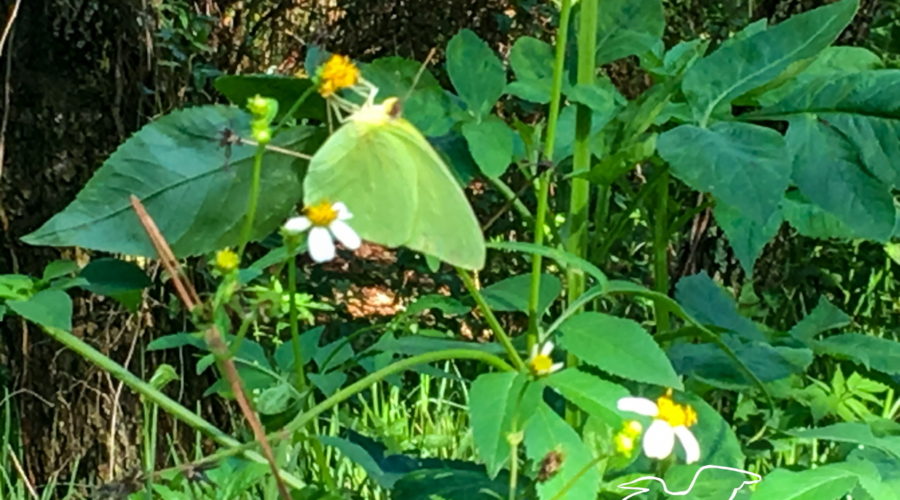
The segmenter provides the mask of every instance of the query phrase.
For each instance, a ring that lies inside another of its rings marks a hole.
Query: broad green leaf
[[[531,274],[510,277],[486,287],[482,291],[483,296],[493,310],[509,312],[515,311],[528,312]],[[558,297],[562,288],[561,280],[554,275],[542,274],[541,279],[537,311],[542,314]]]
[[[547,384],[590,415],[600,418],[610,427],[618,429],[622,424],[622,417],[617,408],[617,401],[621,398],[629,395],[628,390],[619,385],[577,369],[571,368],[552,374],[546,378]]]
[[[872,369],[892,375],[900,375],[900,342],[858,333],[847,333],[828,337],[813,344],[815,350],[820,353],[843,359],[848,359]]]
[[[506,73],[500,60],[490,47],[473,32],[467,29],[463,29],[452,38],[447,46],[447,72],[454,87],[459,95],[474,115],[480,117],[488,113],[502,94],[506,85]]]
[[[678,343],[669,348],[668,355],[678,373],[688,376],[693,376],[714,387],[732,390],[737,390],[753,387],[754,383],[742,372],[734,369],[734,362],[722,353],[719,347],[711,343]],[[812,350],[806,349],[793,349],[785,347],[776,347],[760,342],[742,342],[733,337],[725,337],[725,341],[732,349],[744,365],[754,373],[761,381],[766,382],[782,379],[794,373],[801,373],[813,360]]]
[[[37,292],[27,300],[7,300],[6,305],[14,312],[25,319],[37,324],[71,332],[72,304],[71,298],[64,292],[60,290],[49,289]]]
[[[857,0],[843,0],[793,17],[777,25],[739,40],[724,44],[720,48],[696,63],[686,72],[682,85],[683,90],[695,112],[695,117],[704,123],[720,105],[727,104],[735,98],[776,78],[791,64],[814,56],[833,42],[852,19],[858,6]]]
[[[141,290],[150,285],[150,281],[142,269],[134,263],[112,258],[99,258],[91,261],[81,272],[79,276],[88,282],[81,287],[96,294],[112,297],[121,303],[132,312],[136,311],[142,298]]]
[[[47,281],[77,272],[80,268],[76,262],[68,260],[56,260],[49,263],[44,269],[42,276],[42,280]]]
[[[603,2],[598,9],[597,54],[597,64],[602,65],[632,55],[639,55],[651,50],[659,41],[664,31],[665,23],[663,6],[661,0],[609,0]]]
[[[701,451],[701,456],[698,463],[740,468],[744,466],[745,457],[742,451],[742,447],[730,423],[711,406],[699,396],[692,393],[681,393],[674,399],[682,403],[686,403],[693,407],[697,414],[697,423],[689,429],[697,438]]]
[[[766,244],[777,234],[782,222],[782,214],[778,211],[773,212],[766,224],[760,224],[755,220],[744,216],[737,210],[724,203],[718,202],[714,209],[715,220],[725,233],[736,256],[747,274],[752,275],[755,262],[762,252]]]
[[[473,308],[452,297],[439,294],[428,294],[416,298],[415,301],[408,305],[405,312],[408,315],[414,315],[427,310],[437,309],[446,315],[454,316],[468,313]]]
[[[641,325],[631,320],[594,312],[585,312],[569,318],[559,327],[562,333],[560,344],[583,361],[611,374],[636,381],[681,389],[682,384],[665,354],[652,337]]]
[[[580,477],[576,477],[593,459],[592,453],[572,427],[542,400],[529,409],[530,416],[525,429],[525,445],[528,458],[535,463],[539,463],[551,452],[561,453],[564,459],[557,472],[547,480],[537,484],[538,497],[542,500],[548,500],[557,496],[571,500],[592,500],[596,498],[600,480],[600,476],[596,467],[589,467]],[[566,492],[561,490],[568,486]]]
[[[896,216],[896,211],[889,187],[862,169],[858,163],[859,153],[853,145],[846,140],[844,135],[810,114],[792,116],[786,138],[793,162],[793,180],[800,191],[809,201],[837,217],[841,222],[850,227],[860,236],[878,241],[886,241],[892,234]]]
[[[657,144],[658,152],[671,166],[676,177],[697,191],[710,192],[716,198],[736,210],[743,216],[760,225],[766,225],[778,208],[790,180],[790,162],[783,137],[775,130],[745,123],[721,122],[705,129],[690,125],[682,125],[660,135]]]
[[[552,81],[552,72],[554,61],[554,55],[552,45],[532,37],[524,36],[517,39],[510,50],[509,63],[516,77],[516,81],[509,83],[506,88],[507,93],[528,101],[545,104],[550,100]]]
[[[900,106],[900,70],[875,70],[848,74],[823,75],[810,80],[777,103],[758,112],[759,117],[779,119],[790,119],[798,114],[811,113],[838,131],[845,140],[854,146],[855,156],[847,158],[866,169],[874,176],[890,186],[896,186],[900,181]]]
[[[763,106],[769,106],[775,104],[821,76],[828,75],[832,78],[840,78],[849,73],[878,69],[884,65],[878,55],[862,47],[842,46],[831,46],[823,50],[806,68],[782,85],[767,92],[757,98],[757,102]]]
[[[525,242],[495,242],[486,244],[488,247],[494,249],[520,252],[540,255],[554,260],[561,264],[573,267],[581,271],[595,279],[599,284],[605,286],[608,280],[605,275],[598,267],[586,260],[570,253],[562,251],[557,249]]]
[[[504,351],[498,343],[484,343],[446,338],[438,338],[419,335],[406,336],[398,338],[389,335],[385,335],[371,348],[382,351],[408,355],[416,355],[448,349],[467,349],[503,355]]]
[[[887,438],[876,437],[868,424],[860,422],[842,422],[823,427],[804,429],[796,429],[784,431],[788,434],[799,438],[820,439],[857,444],[863,446],[876,448],[887,453],[893,454],[900,460],[900,448],[892,447]]]
[[[8,274],[4,275],[0,275],[0,299],[19,300],[23,300],[27,299],[34,285],[34,281],[30,276],[15,274]]]
[[[764,338],[762,333],[752,321],[740,315],[736,304],[730,294],[713,281],[705,271],[694,275],[683,278],[677,283],[675,297],[679,304],[699,322],[709,325],[713,325],[730,331],[747,340],[760,341]]]
[[[788,193],[782,201],[781,210],[785,220],[801,234],[805,236],[822,239],[837,238],[859,238],[854,227],[843,223],[839,218],[816,205],[809,203],[799,192],[793,191]]]
[[[513,146],[513,133],[503,121],[493,115],[479,122],[473,121],[465,123],[462,127],[462,133],[466,140],[473,158],[485,176],[495,178],[503,174],[512,160]]]
[[[295,389],[285,382],[283,382],[268,388],[255,397],[255,406],[257,411],[264,415],[276,415],[286,411],[296,398]]]
[[[24,237],[23,241],[33,245],[74,246],[133,255],[156,256],[155,251],[142,226],[137,221],[129,199],[132,193],[140,199],[177,256],[195,255],[235,245],[238,241],[246,210],[255,146],[222,143],[223,135],[229,130],[242,137],[249,137],[249,116],[237,108],[220,106],[203,106],[173,112],[145,126],[117,149],[65,210],[57,214],[36,231]],[[262,237],[276,229],[293,210],[301,195],[301,179],[295,158],[270,152],[265,157],[260,199],[253,234],[254,239]],[[318,143],[317,129],[306,127],[283,130],[273,141],[273,145],[307,152]]]
[[[242,108],[246,106],[248,99],[258,94],[277,100],[279,113],[275,118],[280,120],[299,98],[314,85],[310,79],[303,79],[290,76],[263,74],[253,74],[251,75],[226,75],[218,77],[214,83],[214,87],[220,92],[232,103]],[[294,118],[312,118],[318,120],[326,120],[326,102],[317,92],[313,91],[295,113]]]
[[[363,67],[363,76],[380,90],[377,97],[381,100],[390,97],[396,97],[402,99],[403,116],[419,129],[425,136],[439,136],[447,133],[454,122],[449,113],[453,106],[449,96],[430,72],[422,67],[422,63],[399,57],[388,57],[377,59]]]
[[[300,336],[300,352],[304,365],[316,356],[319,350],[319,344],[324,328],[322,325],[303,332]],[[285,341],[275,350],[274,359],[276,364],[281,371],[288,373],[294,371],[294,351],[292,341]]]
[[[828,301],[826,297],[822,296],[814,309],[799,322],[790,329],[789,333],[793,337],[807,343],[813,340],[815,336],[823,332],[848,325],[851,319],[848,315]]]
[[[702,466],[697,464],[689,465],[675,465],[666,472],[664,477],[669,490],[675,492],[687,492],[687,494],[674,497],[678,500],[727,500],[746,500],[750,495],[750,485],[759,482],[760,476],[737,470],[729,470],[714,468],[699,470]],[[648,488],[653,483],[646,483]]]
[[[752,497],[753,500],[768,500],[772,499],[787,500],[834,500],[841,498],[853,488],[857,482],[855,474],[839,468],[824,466],[818,468],[795,472],[784,469],[777,469],[766,475]]]
[[[483,374],[476,378],[469,391],[469,406],[474,445],[478,455],[485,464],[488,474],[491,478],[495,477],[502,468],[508,466],[510,453],[508,434],[512,432],[520,432],[524,428],[526,419],[540,399],[542,387],[530,381],[524,374],[513,372]]]
[[[339,370],[326,373],[311,373],[307,375],[309,379],[315,387],[322,391],[325,396],[330,397],[341,388],[347,379],[347,375]]]
[[[399,479],[395,484],[390,497],[394,500],[493,500],[507,498],[509,494],[509,479],[502,477],[494,479],[488,477],[482,470],[474,470],[454,468],[442,468],[436,469],[426,468],[413,471]]]
[[[199,349],[206,350],[207,346],[201,335],[202,334],[182,332],[156,338],[147,345],[146,349],[149,351],[173,349],[188,346],[192,346]]]

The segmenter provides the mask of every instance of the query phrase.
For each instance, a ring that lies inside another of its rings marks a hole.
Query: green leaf
[[[776,469],[765,476],[751,499],[756,500],[766,500],[770,499],[789,500],[836,500],[850,491],[857,484],[857,479],[853,473],[837,468],[825,466],[819,468],[796,472],[783,469]]]
[[[503,121],[493,115],[480,122],[472,121],[463,124],[462,133],[466,140],[473,158],[485,176],[495,178],[503,174],[511,162],[513,150],[513,133]]]
[[[744,339],[754,341],[760,341],[764,339],[763,334],[753,322],[739,314],[736,304],[730,294],[713,281],[705,271],[694,275],[683,278],[677,283],[675,297],[679,304],[698,321],[704,324],[716,326],[732,332]]]
[[[767,243],[777,234],[782,222],[782,214],[778,211],[773,212],[766,224],[761,224],[750,218],[745,217],[737,210],[720,201],[714,208],[715,220],[725,233],[736,256],[747,274],[752,275],[755,262],[762,252]]]
[[[529,381],[524,374],[512,372],[482,374],[473,382],[469,394],[469,406],[474,444],[479,457],[485,464],[488,474],[492,478],[509,463],[510,447],[507,434],[523,430],[526,415],[530,413],[540,399],[541,387]]]
[[[5,303],[12,311],[24,318],[37,324],[66,331],[71,331],[72,303],[71,299],[64,291],[49,289],[37,292],[27,300],[9,300]]]
[[[889,438],[877,437],[873,434],[872,428],[868,424],[860,422],[843,422],[822,427],[805,429],[796,429],[784,431],[788,434],[799,438],[814,439],[820,439],[850,443],[866,447],[873,447],[900,458],[900,447],[890,445]]]
[[[473,307],[464,304],[458,300],[452,297],[439,294],[428,294],[417,297],[406,309],[405,313],[408,315],[414,315],[427,310],[435,309],[440,310],[443,314],[452,316],[464,314],[468,313]]]
[[[893,231],[896,213],[890,187],[864,171],[857,163],[860,154],[853,145],[849,143],[841,133],[821,122],[812,114],[791,117],[786,139],[793,161],[793,179],[802,194],[811,202],[836,217],[862,237],[883,242],[890,238]]]
[[[485,299],[492,309],[496,311],[513,312],[513,311],[528,312],[531,274],[523,274],[508,278],[484,288],[482,292]],[[538,313],[544,313],[559,296],[562,286],[560,278],[546,273],[541,275],[541,279],[537,309]]]
[[[181,332],[174,334],[166,335],[156,338],[147,345],[146,349],[149,351],[173,349],[187,346],[191,346],[203,350],[207,350],[207,345],[200,334],[194,333]]]
[[[79,276],[87,282],[81,287],[96,294],[112,297],[121,303],[132,312],[136,311],[142,297],[141,290],[150,285],[150,281],[142,269],[132,262],[128,262],[112,258],[99,258],[91,261],[81,272]]]
[[[848,315],[838,308],[830,303],[826,297],[822,296],[814,309],[799,322],[791,328],[789,332],[791,336],[806,343],[812,341],[815,336],[823,332],[848,325],[851,319]]]
[[[494,249],[520,252],[539,255],[556,260],[558,263],[565,264],[585,273],[595,279],[600,285],[605,286],[608,280],[603,272],[593,264],[586,260],[570,253],[562,251],[557,249],[531,243],[521,242],[489,242],[486,247]]]
[[[32,278],[26,275],[10,274],[5,275],[0,275],[0,299],[17,300],[26,300],[29,296],[31,291],[34,286],[34,282]]]
[[[398,97],[402,99],[403,117],[410,121],[426,136],[441,136],[449,131],[455,121],[449,116],[453,105],[448,94],[443,89],[433,75],[418,62],[400,57],[378,58],[362,69],[364,77],[379,89],[378,98]]]
[[[245,109],[248,99],[258,94],[278,101],[278,113],[275,119],[280,120],[302,94],[315,85],[310,79],[303,79],[290,76],[262,74],[252,74],[250,75],[226,75],[218,77],[214,83],[214,87],[226,97],[229,101],[237,106]],[[310,118],[318,120],[326,120],[326,102],[317,92],[313,91],[295,113],[294,118]]]
[[[483,471],[452,468],[442,468],[438,469],[422,469],[411,472],[397,481],[392,489],[390,498],[394,500],[493,500],[507,498],[509,494],[508,487],[510,480],[501,478],[491,479]]]
[[[706,129],[690,125],[682,125],[660,135],[656,145],[660,154],[671,166],[676,177],[698,191],[709,192],[747,218],[760,225],[767,225],[778,208],[790,180],[790,165],[784,139],[776,130],[745,123],[719,122]]]
[[[47,281],[77,272],[79,270],[79,266],[76,262],[68,260],[54,260],[47,265],[44,269],[42,277],[42,280]]]
[[[600,480],[600,476],[596,467],[589,467],[585,472],[584,468],[594,459],[590,449],[581,439],[576,431],[544,402],[540,401],[529,409],[530,416],[525,429],[525,445],[528,458],[535,463],[540,463],[550,451],[561,453],[564,459],[558,471],[547,480],[537,484],[538,497],[542,500],[548,500],[557,496],[570,500],[592,500],[596,498]],[[567,491],[561,491],[567,487]]]
[[[600,418],[613,429],[621,428],[623,418],[617,408],[617,401],[621,398],[629,395],[628,390],[619,385],[577,369],[571,368],[550,375],[545,379],[547,384],[590,415]]]
[[[468,349],[497,354],[501,354],[505,352],[499,344],[493,343],[484,343],[446,338],[438,338],[419,335],[406,336],[398,338],[389,335],[385,335],[371,348],[379,351],[410,355],[416,355],[448,349]]]
[[[158,390],[162,390],[169,383],[180,379],[174,367],[168,364],[164,363],[158,366],[151,377],[149,382],[151,386]]]
[[[641,325],[631,320],[594,312],[585,312],[569,318],[560,327],[562,334],[559,343],[569,351],[578,355],[581,360],[614,375],[641,382],[680,389],[682,385],[667,357],[650,335]]]
[[[287,410],[294,401],[296,396],[293,388],[287,382],[283,382],[263,390],[255,399],[256,410],[264,415],[277,415]]]
[[[786,221],[790,223],[799,233],[805,236],[822,239],[837,238],[859,238],[853,226],[846,225],[836,216],[815,205],[810,203],[801,195],[793,191],[788,193],[782,201],[782,213]]]
[[[465,29],[455,35],[447,45],[447,71],[454,88],[473,114],[477,117],[487,114],[503,93],[506,83],[506,75],[502,63],[490,47],[471,30]]]
[[[222,145],[222,134],[228,129],[243,137],[249,137],[249,116],[236,108],[220,106],[202,106],[174,112],[147,125],[130,138],[112,154],[69,206],[22,240],[33,245],[74,246],[132,255],[155,256],[155,251],[130,204],[129,195],[133,194],[141,200],[178,257],[200,254],[236,244],[244,221],[255,147],[244,145]],[[302,184],[295,158],[271,153],[266,156],[259,203],[253,237],[261,238],[277,228],[291,212],[300,198]],[[318,130],[307,127],[284,130],[272,144],[304,152],[318,143]]]
[[[751,495],[747,485],[759,482],[759,476],[736,470],[729,470],[714,468],[707,469],[700,471],[701,465],[696,464],[690,465],[675,465],[666,472],[664,478],[669,491],[689,491],[686,495],[674,497],[678,500],[725,500],[727,495],[732,495],[726,500],[746,500]],[[655,485],[651,481],[647,481],[644,486],[650,488]]]
[[[724,44],[717,50],[697,62],[685,73],[682,88],[698,119],[703,124],[720,105],[729,103],[735,98],[778,77],[792,63],[814,56],[833,42],[852,19],[858,6],[857,0],[843,0],[793,17],[777,25],[744,38]]]
[[[688,343],[679,343],[672,346],[668,351],[668,355],[678,373],[696,377],[706,383],[715,387],[732,390],[738,390],[752,387],[754,383],[744,373],[735,370],[733,361],[722,353],[719,347],[711,343],[692,344]],[[785,347],[776,347],[760,342],[742,342],[733,337],[725,337],[726,343],[730,346],[742,363],[746,366],[763,382],[778,380],[795,373],[801,373],[813,360],[812,350],[806,349],[793,349]]]
[[[545,104],[549,102],[552,83],[552,72],[554,61],[554,55],[552,45],[532,37],[524,36],[517,39],[510,50],[509,62],[517,80],[507,85],[506,92],[527,101]]]
[[[663,6],[661,0],[609,0],[604,2],[598,10],[597,55],[597,64],[602,65],[632,55],[641,55],[650,50],[659,42],[664,30],[665,23]]]
[[[847,333],[828,337],[813,344],[815,350],[820,353],[843,359],[847,359],[863,365],[867,368],[876,370],[891,375],[900,375],[900,342],[858,333]]]
[[[697,423],[690,428],[700,444],[701,454],[699,464],[710,464],[722,466],[739,468],[743,467],[745,459],[741,445],[730,423],[723,418],[717,411],[699,396],[692,393],[680,393],[676,399],[693,407],[697,414]]]

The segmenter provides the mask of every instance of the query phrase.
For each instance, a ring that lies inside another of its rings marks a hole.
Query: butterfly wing
[[[418,201],[410,237],[405,243],[407,247],[438,258],[450,264],[472,270],[482,269],[485,259],[485,244],[483,235],[476,217],[463,191],[440,156],[414,126],[402,118],[396,118],[389,124],[388,132],[405,143],[404,152],[417,152],[403,161],[415,161]]]
[[[304,203],[310,205],[325,200],[345,203],[353,215],[350,224],[363,239],[391,247],[402,245],[411,238],[417,200],[416,181],[417,171],[403,156],[408,154],[405,141],[393,134],[384,133],[384,125],[375,125],[349,120],[327,140],[311,159],[307,175],[304,181]]]

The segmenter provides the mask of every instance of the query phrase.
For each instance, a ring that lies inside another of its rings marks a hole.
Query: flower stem
[[[518,371],[526,371],[526,366],[522,359],[512,344],[511,340],[502,327],[481,293],[477,288],[472,278],[467,271],[457,267],[457,272],[469,292],[472,296],[485,318],[497,339],[505,349],[508,357]]]
[[[259,145],[256,150],[252,168],[252,174],[247,209],[244,225],[242,229],[238,254],[239,260],[243,258],[244,250],[252,235],[252,231],[258,204],[260,187],[262,164],[262,160],[266,149],[264,145]]]
[[[653,231],[654,239],[653,243],[654,259],[654,289],[662,295],[668,295],[669,289],[669,261],[668,256],[669,216],[668,212],[669,186],[669,172],[664,170],[660,175],[659,185],[657,189],[656,208],[654,212]],[[657,299],[654,303],[654,313],[656,321],[656,333],[667,332],[670,328],[669,309],[666,303]]]
[[[294,114],[305,101],[316,89],[316,85],[312,85],[306,89],[296,101],[292,105],[286,113],[285,113],[272,131],[272,136],[275,137],[276,135],[286,124],[293,116]]]
[[[288,259],[287,265],[288,269],[289,317],[292,347],[294,359],[295,381],[295,386],[299,392],[303,392],[307,386],[302,353],[298,323],[298,313],[296,301],[297,289],[297,269],[295,251],[297,244],[296,238],[288,236],[285,242],[287,247]]]
[[[555,144],[555,139],[560,109],[560,98],[564,73],[564,66],[571,8],[571,0],[562,0],[556,43],[551,89],[550,106],[544,145],[543,159],[552,163]],[[538,340],[538,334],[539,314],[537,309],[539,301],[542,264],[542,257],[538,254],[532,254],[532,265],[528,307],[528,322],[527,347],[529,351]],[[541,245],[544,241],[544,232],[548,208],[548,196],[551,177],[553,169],[548,169],[539,176],[537,190],[537,205],[534,223],[534,244]]]

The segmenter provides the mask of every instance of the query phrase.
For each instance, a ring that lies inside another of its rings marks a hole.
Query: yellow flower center
[[[531,367],[534,372],[538,374],[549,373],[552,368],[553,362],[551,357],[543,354],[537,354],[534,358],[530,360]]]
[[[229,249],[224,249],[217,252],[215,258],[215,266],[222,272],[230,272],[237,268],[239,264],[239,258],[236,253]]]
[[[679,404],[673,401],[671,397],[671,389],[665,395],[658,398],[657,403],[659,412],[656,418],[667,422],[670,426],[675,427],[681,426],[688,427],[694,425],[697,421],[697,415],[695,411],[691,406]]]
[[[320,71],[319,93],[324,97],[329,97],[339,90],[345,88],[350,87],[356,84],[360,75],[360,71],[352,62],[349,57],[341,55],[333,55],[323,66]]]
[[[331,203],[327,201],[323,201],[323,202],[307,207],[305,211],[308,218],[313,226],[327,227],[337,218],[338,214]]]

